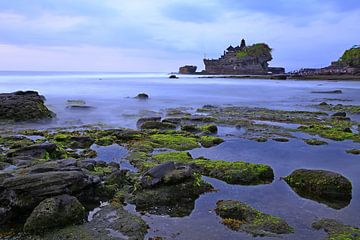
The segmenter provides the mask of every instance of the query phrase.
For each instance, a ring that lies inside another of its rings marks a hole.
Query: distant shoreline
[[[281,80],[310,80],[308,81],[315,80],[336,80],[341,81],[339,80],[346,81],[360,81],[360,76],[348,75],[310,75],[304,76],[288,75],[284,74],[286,75],[219,75],[201,76],[197,78],[225,78],[246,79],[260,79]]]

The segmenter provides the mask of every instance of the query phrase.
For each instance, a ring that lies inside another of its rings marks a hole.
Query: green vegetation
[[[304,142],[309,145],[317,145],[315,146],[320,145],[324,145],[328,144],[327,142],[316,139],[306,139]]]
[[[271,52],[272,50],[267,44],[263,43],[258,43],[247,47],[242,50],[237,52],[236,55],[239,58],[246,57],[248,56],[257,58],[260,57],[264,57],[272,59]]]
[[[273,171],[268,165],[260,164],[255,164],[238,161],[236,162],[230,162],[219,160],[211,160],[203,158],[193,159],[189,153],[185,152],[171,152],[167,153],[163,153],[157,154],[152,157],[157,163],[162,163],[172,161],[177,163],[194,164],[198,172],[204,175],[222,180],[228,183],[237,184],[252,185],[269,183],[273,181],[274,176]]]
[[[218,137],[210,136],[203,136],[200,138],[200,142],[203,147],[208,148],[221,144],[224,140]]]
[[[330,219],[322,219],[312,224],[312,227],[317,230],[324,229],[328,236],[325,240],[360,240],[360,229],[358,228],[342,224],[342,223],[336,220]]]
[[[345,151],[350,154],[359,155],[360,153],[360,149],[352,149]]]
[[[244,231],[255,236],[273,236],[276,234],[286,234],[291,233],[295,230],[286,223],[283,219],[261,212],[254,208],[244,203],[238,201],[232,200],[221,200],[217,202],[215,212],[223,219],[222,223],[228,227],[233,230],[240,231]]]
[[[352,67],[360,67],[360,47],[356,47],[358,48],[353,48],[346,50],[342,56],[339,61],[345,65]]]
[[[342,141],[347,139],[356,141],[360,141],[359,134],[355,134],[350,132],[345,131],[341,128],[333,127],[321,124],[313,124],[315,125],[301,126],[298,129],[298,130],[312,134],[316,134],[324,138],[331,139],[337,141]]]
[[[194,137],[185,137],[185,136],[174,133],[175,134],[155,134],[150,136],[150,140],[151,140],[155,143],[159,144],[162,147],[168,148],[181,151],[186,150],[190,150],[199,147],[199,145],[196,138]]]

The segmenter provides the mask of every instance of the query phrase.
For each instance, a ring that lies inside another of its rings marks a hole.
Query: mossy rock
[[[285,138],[277,137],[276,138],[272,138],[273,141],[280,142],[289,142],[289,139]]]
[[[181,151],[184,150],[190,150],[199,147],[199,145],[196,138],[194,137],[189,137],[182,135],[174,133],[175,134],[155,134],[150,136],[150,140],[155,143],[160,147],[168,148]]]
[[[348,154],[359,155],[360,153],[360,149],[348,149],[350,150],[346,150],[346,151]]]
[[[170,152],[168,153],[162,153],[154,155],[153,158],[157,163],[162,163],[172,161],[176,163],[191,164],[195,166],[195,170],[199,172],[200,174],[219,179],[231,184],[253,185],[260,184],[264,184],[269,183],[273,181],[274,175],[273,170],[269,166],[262,164],[255,164],[243,162],[229,162],[218,160],[211,160],[203,158],[193,159],[189,153],[185,152]]]
[[[283,179],[289,184],[289,185],[299,196],[326,204],[330,207],[337,209],[340,209],[346,206],[350,203],[352,196],[352,184],[348,179],[341,175],[337,173],[324,170],[317,170],[299,169],[294,171],[288,176]]]
[[[142,124],[140,126],[141,129],[152,129],[165,130],[176,129],[176,125],[171,123],[164,122],[152,121],[147,121],[149,122],[145,122]]]
[[[200,127],[201,131],[205,133],[209,133],[216,134],[218,131],[218,127],[214,124],[208,124]]]
[[[313,228],[318,230],[322,229],[329,235],[324,239],[329,240],[360,240],[360,229],[352,226],[345,225],[338,221],[333,219],[322,219],[313,223],[312,226]]]
[[[333,127],[325,125],[316,124],[316,125],[301,126],[297,129],[300,131],[306,132],[312,134],[316,134],[324,138],[325,138],[337,141],[342,141],[347,139],[351,139],[355,140],[359,137],[352,133],[345,131],[344,132],[345,128]]]
[[[168,215],[174,217],[180,217],[189,216],[195,207],[195,200],[202,194],[213,190],[213,188],[210,184],[203,181],[200,175],[193,175],[195,176],[182,182],[174,184],[163,184],[153,188],[140,189],[135,192],[131,198],[130,196],[129,202],[136,205],[136,210],[158,215]]]
[[[50,229],[55,228],[63,227],[69,225],[76,224],[82,222],[85,216],[85,209],[78,200],[74,197],[67,195],[62,195],[55,197],[46,199],[41,202],[33,211],[27,220],[24,226],[24,231],[30,233],[41,233]]]
[[[28,138],[20,136],[3,136],[5,137],[0,137],[0,145],[7,148],[12,149],[22,148],[28,146],[33,145],[35,142],[32,140]]]
[[[275,236],[278,234],[287,234],[291,233],[295,230],[285,222],[283,219],[267,214],[261,212],[244,203],[238,201],[232,200],[221,200],[217,202],[215,212],[223,219],[223,223],[228,227],[233,230],[246,232],[255,236]]]
[[[306,139],[304,142],[309,145],[313,145],[317,146],[321,145],[325,145],[329,144],[327,142],[316,139]]]
[[[203,136],[200,138],[200,142],[203,147],[208,148],[221,144],[221,143],[225,141],[224,140],[218,137],[210,136]]]

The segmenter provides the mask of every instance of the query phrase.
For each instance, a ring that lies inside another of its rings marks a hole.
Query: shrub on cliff
[[[356,47],[346,50],[340,59],[340,62],[347,66],[354,67],[360,67],[360,47]]]
[[[237,52],[236,55],[239,58],[246,57],[246,56],[258,58],[263,57],[267,58],[271,60],[272,58],[271,52],[272,50],[267,44],[263,43],[258,43],[247,47],[242,50]]]

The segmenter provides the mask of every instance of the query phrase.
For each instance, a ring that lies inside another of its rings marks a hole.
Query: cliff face
[[[205,72],[209,74],[267,74],[269,70],[268,67],[268,62],[272,60],[271,49],[268,45],[264,43],[260,43],[249,46],[246,46],[245,41],[246,40],[242,40],[240,46],[234,47],[230,46],[219,59],[204,59],[205,68]]]

